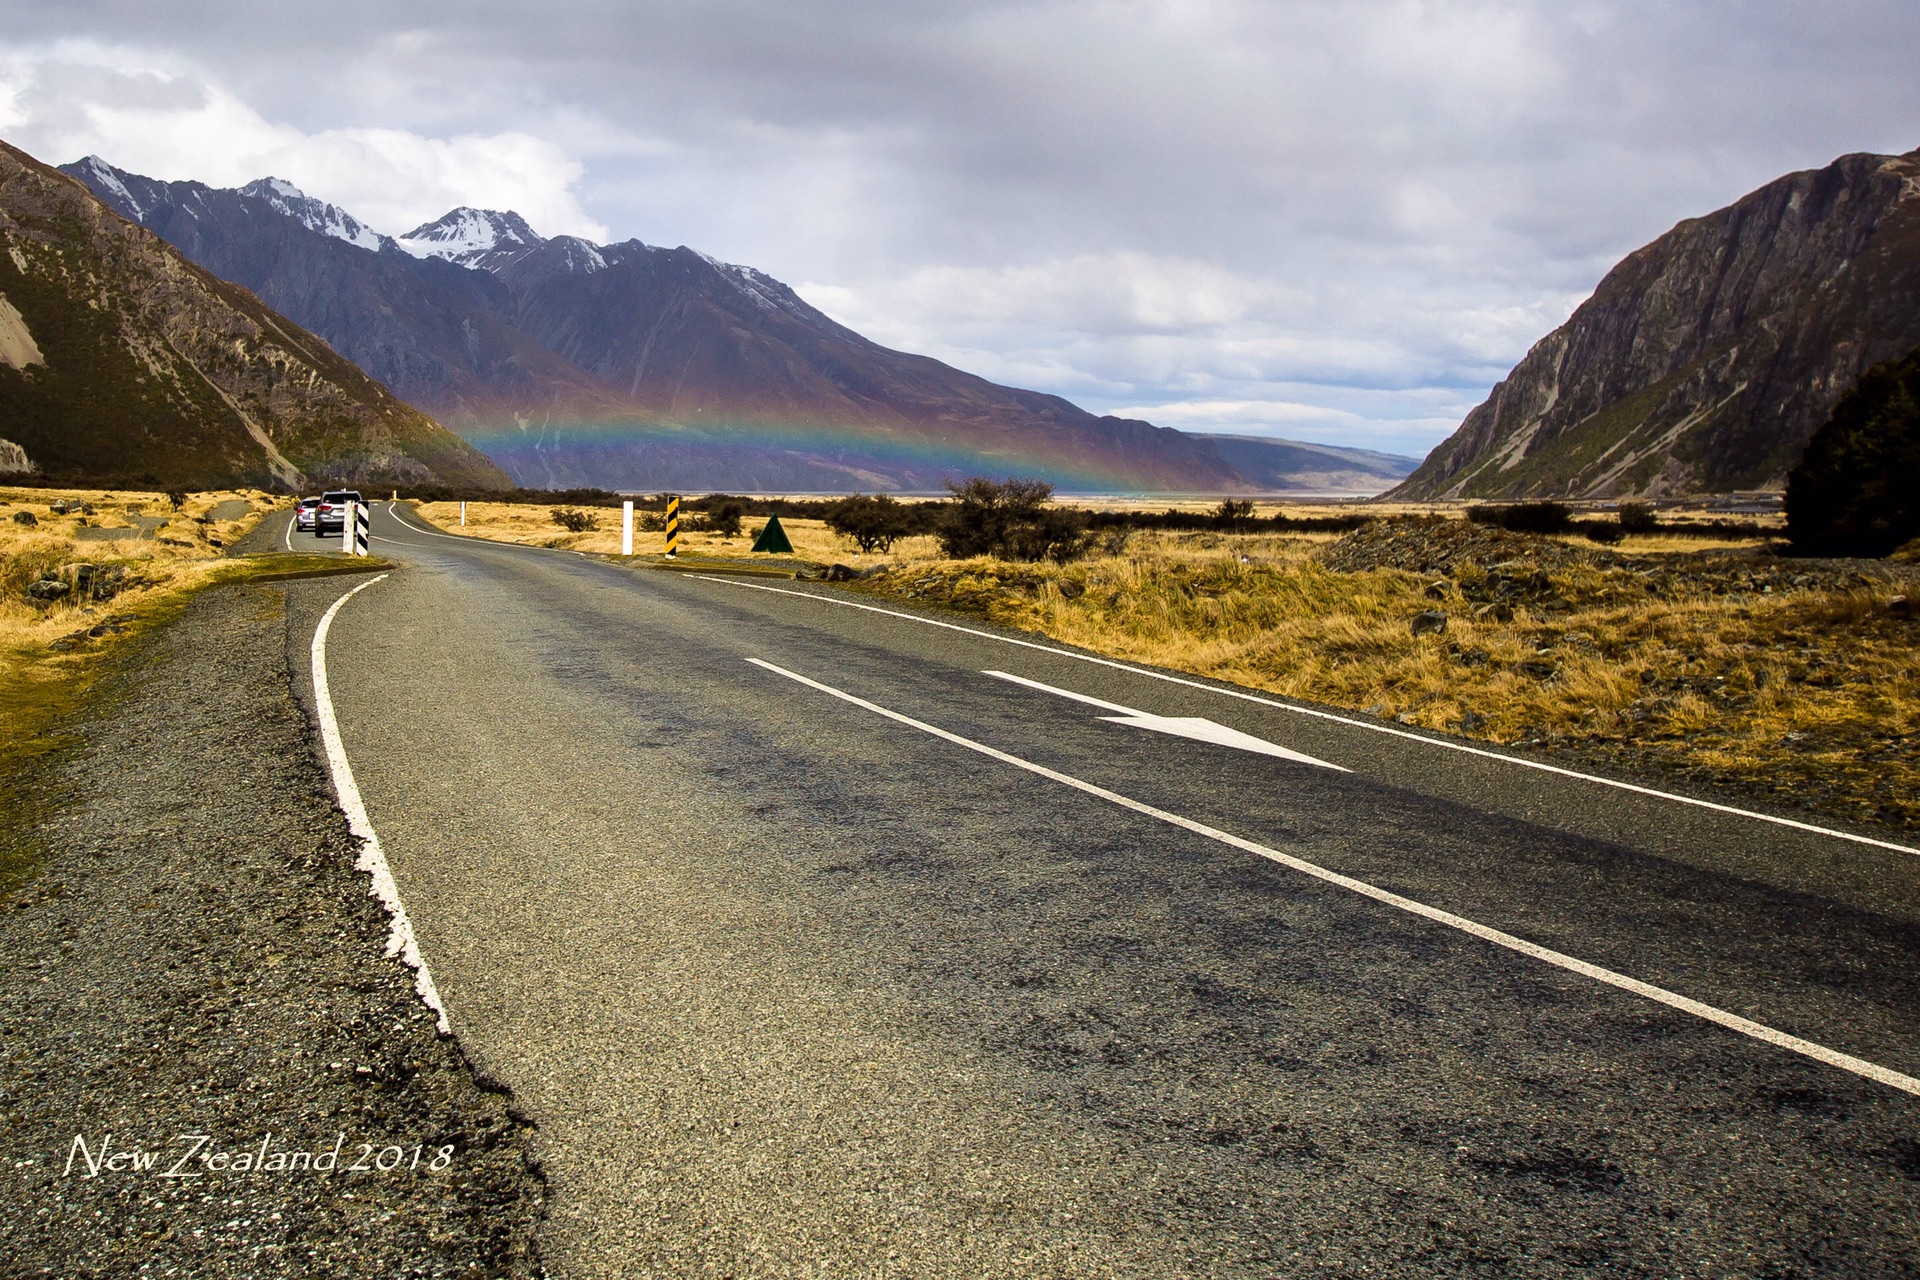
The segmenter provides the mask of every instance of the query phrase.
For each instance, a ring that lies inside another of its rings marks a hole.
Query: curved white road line
[[[877,715],[1140,814],[1268,860],[1381,903],[1598,982],[1637,995],[1752,1038],[1919,1097],[1920,1079],[1777,1029],[1404,896],[1178,814],[1145,803],[905,715],[758,658],[748,658],[749,663]]]
[[[687,576],[728,586],[780,594],[879,614],[1109,668],[1297,714],[1330,721],[1422,744],[1656,798],[1900,853],[1920,856],[1920,849],[1786,818],[1682,795],[1419,734],[1321,710],[1278,701],[1241,690],[1223,688],[1110,659],[997,634],[904,612],[812,593],[695,574]]]
[[[388,910],[390,925],[386,951],[388,957],[398,956],[415,973],[415,987],[422,1001],[436,1014],[439,1032],[451,1035],[449,1020],[428,968],[419,951],[417,941],[377,835],[368,816],[345,751],[331,699],[326,668],[326,641],[333,621],[345,604],[360,592],[391,575],[381,574],[344,593],[323,615],[315,631],[310,653],[315,703],[324,746],[339,803],[362,847],[355,867],[370,874],[370,891]]]
[[[428,536],[540,553],[559,554],[571,554],[581,558],[593,558],[587,553],[569,548],[555,548],[513,543],[474,535],[451,535],[423,528],[404,520],[398,513],[397,504],[388,502],[388,515],[403,527],[420,534]],[[397,540],[371,535],[373,541],[387,542],[394,545],[407,545]]]

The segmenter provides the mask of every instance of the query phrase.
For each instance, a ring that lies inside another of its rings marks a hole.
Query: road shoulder
[[[357,851],[313,749],[311,728],[292,695],[285,643],[285,587],[232,587],[201,592],[175,623],[144,639],[113,681],[123,686],[74,726],[78,744],[40,767],[36,787],[54,798],[34,835],[50,850],[45,870],[0,912],[0,1104],[11,1192],[0,1199],[5,1274],[127,1274],[142,1267],[199,1275],[537,1275],[533,1233],[544,1207],[544,1184],[527,1154],[527,1126],[502,1090],[481,1079],[414,997],[409,971],[383,954],[388,922],[353,863]],[[159,1176],[187,1153],[192,1178]],[[137,1150],[158,1157],[146,1170],[123,1155]]]

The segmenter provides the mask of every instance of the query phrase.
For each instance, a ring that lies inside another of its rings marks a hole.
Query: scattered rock
[[[1476,609],[1473,616],[1476,621],[1506,623],[1512,621],[1514,616],[1512,608],[1505,603],[1487,603]]]
[[[22,510],[14,513],[12,518],[15,523],[28,526],[36,526],[39,522],[31,511]]]
[[[31,599],[43,602],[51,602],[66,596],[72,589],[68,584],[54,578],[45,578],[29,584],[24,593]]]
[[[1063,598],[1070,600],[1079,599],[1086,591],[1085,584],[1075,579],[1063,578],[1057,582],[1056,586]]]
[[[73,589],[77,598],[86,598],[98,601],[110,600],[128,585],[128,571],[121,565],[100,566],[89,563],[75,563],[61,567],[58,577]]]
[[[1411,627],[1413,635],[1436,634],[1446,631],[1448,623],[1448,616],[1444,611],[1430,610],[1416,615],[1412,621]]]
[[[1910,618],[1920,614],[1920,610],[1916,608],[1910,597],[1903,594],[1891,597],[1887,602],[1886,610],[1891,616]]]
[[[1477,733],[1484,729],[1488,722],[1487,717],[1470,709],[1463,709],[1462,714],[1457,726],[1462,733],[1471,734]]]
[[[1550,679],[1557,674],[1557,667],[1551,661],[1537,660],[1526,660],[1516,664],[1516,669],[1522,673],[1539,680],[1545,680]]]
[[[1442,579],[1428,584],[1425,589],[1425,595],[1429,598],[1439,600],[1447,599],[1452,593],[1452,585],[1449,581]]]

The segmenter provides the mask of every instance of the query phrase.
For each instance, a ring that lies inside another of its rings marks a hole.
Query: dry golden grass
[[[1441,604],[1425,594],[1432,577],[1387,569],[1337,573],[1313,557],[1339,534],[1144,532],[1096,540],[1106,552],[1067,566],[943,560],[932,537],[910,539],[862,565],[887,570],[855,585],[874,594],[954,608],[1111,655],[1498,743],[1543,742],[1622,756],[1632,766],[1697,774],[1853,818],[1908,829],[1920,827],[1920,623],[1889,612],[1892,587],[1880,585],[1756,595],[1684,585],[1664,599],[1620,586],[1621,575],[1581,565],[1552,572],[1553,592],[1572,609],[1538,614],[1521,607],[1510,622],[1474,618],[1458,598]],[[602,510],[600,530],[571,535],[555,526],[547,508],[471,503],[468,533],[605,554],[618,552],[619,512]],[[801,560],[861,565],[850,545],[815,520],[782,520]],[[1745,544],[1662,534],[1631,539],[1613,550],[1655,560],[1703,552],[1738,553]],[[755,520],[737,540],[684,532],[682,554],[747,559]],[[1451,613],[1444,634],[1414,637],[1411,617],[1436,606]],[[1258,514],[1338,514],[1338,504],[1262,504]],[[457,505],[427,504],[422,513],[455,532]],[[637,555],[659,556],[663,534],[637,534]],[[1461,513],[1463,504],[1410,504],[1411,514]],[[1557,540],[1580,549],[1594,544],[1577,537]]]
[[[224,557],[224,547],[245,534],[277,500],[256,490],[194,494],[177,514],[163,494],[129,491],[0,489],[0,806],[17,815],[25,800],[8,789],[7,780],[22,763],[58,744],[57,723],[81,703],[106,660],[129,638],[175,614],[193,590],[243,571]],[[77,563],[124,569],[124,588],[109,601],[66,598],[47,605],[27,598],[25,586]],[[151,539],[85,540],[83,529],[134,528],[133,515],[165,516],[166,523]],[[19,849],[0,847],[0,893],[23,871]],[[221,502],[246,501],[250,511],[242,518],[206,523],[198,521]],[[59,516],[48,511],[50,502],[78,497],[95,507],[91,516]],[[13,516],[24,509],[37,517],[37,525],[17,524]],[[115,628],[96,638],[85,633],[104,622]],[[51,646],[69,637],[63,650]]]
[[[461,528],[458,502],[417,503],[417,512],[445,532],[502,541],[608,555],[620,553],[621,515],[619,508],[587,508],[599,520],[598,529],[572,534],[553,522],[551,507],[519,504],[468,502],[466,528]],[[796,558],[821,565],[838,561],[857,566],[899,562],[935,554],[934,538],[922,535],[896,544],[893,555],[860,557],[852,543],[829,530],[821,520],[781,517]],[[752,516],[742,521],[742,535],[730,539],[690,528],[694,514],[683,517],[678,553],[689,558],[755,559],[750,546],[766,519]],[[665,551],[665,532],[635,528],[635,557],[660,557]]]
[[[1457,600],[1442,606],[1424,593],[1430,578],[1388,569],[1343,574],[1326,568],[1310,555],[1325,537],[1203,534],[1134,534],[1123,551],[1067,566],[924,560],[862,582],[861,590],[958,608],[1100,652],[1501,743],[1546,741],[1630,754],[1641,764],[1700,772],[1895,827],[1920,827],[1920,668],[1913,656],[1920,623],[1889,612],[1889,586],[1742,596],[1682,590],[1669,599],[1627,598],[1597,570],[1577,568],[1553,574],[1554,590],[1574,608],[1537,616],[1522,608],[1510,622],[1473,619]],[[1438,606],[1453,614],[1443,635],[1413,636],[1411,617]]]

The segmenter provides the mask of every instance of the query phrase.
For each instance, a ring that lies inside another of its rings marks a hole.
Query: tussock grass
[[[600,519],[598,529],[572,534],[557,526],[547,507],[481,502],[467,503],[467,527],[461,529],[458,502],[416,503],[416,510],[443,532],[544,547],[617,555],[620,549],[621,513],[619,508],[587,508]],[[891,557],[860,557],[851,542],[829,530],[822,520],[780,517],[798,559],[823,564],[841,561],[857,566],[889,563],[936,554],[935,540],[927,535],[898,542]],[[740,536],[730,538],[691,529],[692,512],[683,517],[678,551],[685,556],[752,559],[751,543],[766,519],[753,517],[744,519]],[[635,529],[635,557],[658,557],[665,552],[664,531]]]
[[[1219,534],[1135,534],[1120,551],[1066,566],[920,560],[857,584],[864,591],[955,608],[1105,653],[1493,742],[1565,745],[1620,756],[1633,764],[1720,780],[1856,819],[1907,829],[1920,828],[1920,623],[1888,609],[1897,586],[1882,584],[1759,595],[1715,590],[1694,578],[1662,598],[1651,595],[1630,575],[1577,566],[1551,573],[1555,610],[1518,607],[1510,621],[1479,618],[1457,593],[1438,601],[1426,592],[1433,578],[1387,569],[1337,573],[1311,558],[1322,538]],[[1430,608],[1449,613],[1446,632],[1415,637],[1410,620]]]
[[[193,494],[178,513],[163,494],[132,491],[0,489],[0,810],[7,814],[6,835],[0,839],[0,897],[33,872],[41,852],[23,843],[36,801],[19,783],[24,767],[67,741],[60,725],[84,703],[113,656],[133,637],[176,616],[195,589],[250,572],[247,565],[224,558],[224,548],[246,533],[277,500],[256,490]],[[124,570],[123,588],[110,600],[67,598],[48,604],[27,599],[27,585],[81,563]],[[137,529],[137,515],[164,517],[167,523],[148,538],[105,541],[84,540],[84,529]],[[200,519],[222,502],[245,500],[251,509],[242,518],[203,523]],[[54,515],[48,505],[60,498],[85,500],[95,508],[92,515]],[[39,520],[33,527],[15,522],[12,516],[25,509]],[[86,634],[95,627],[105,627],[100,637]]]

